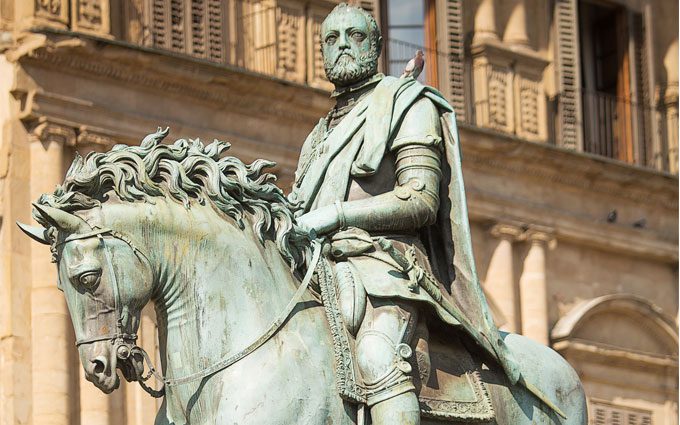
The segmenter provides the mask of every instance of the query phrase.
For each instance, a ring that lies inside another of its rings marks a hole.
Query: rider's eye
[[[330,45],[334,44],[337,39],[338,38],[334,35],[330,35],[326,37],[325,42],[326,44],[330,44]]]
[[[360,42],[364,40],[366,36],[363,32],[357,31],[356,31],[352,33],[351,36],[355,41]]]
[[[101,276],[101,271],[89,271],[83,273],[78,276],[78,280],[79,284],[88,289],[95,287],[98,283]]]

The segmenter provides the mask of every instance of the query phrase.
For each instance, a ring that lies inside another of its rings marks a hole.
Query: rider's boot
[[[408,425],[420,425],[420,413],[418,399],[414,391],[410,391],[378,403],[371,407],[370,412],[373,425],[393,424]]]

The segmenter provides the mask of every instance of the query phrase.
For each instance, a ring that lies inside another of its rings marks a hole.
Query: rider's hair
[[[134,202],[154,201],[150,198],[168,196],[180,202],[188,209],[195,203],[204,204],[208,202],[243,228],[247,219],[262,243],[266,239],[273,239],[285,259],[295,268],[304,261],[307,251],[306,236],[294,226],[294,213],[299,207],[289,201],[275,183],[275,175],[263,171],[276,165],[270,161],[259,159],[250,164],[245,164],[236,157],[221,155],[230,147],[229,143],[216,140],[206,146],[199,140],[180,139],[171,144],[160,144],[170,131],[159,128],[157,132],[147,135],[139,146],[116,145],[107,153],[89,153],[85,159],[77,155],[66,176],[64,183],[51,194],[42,195],[38,203],[71,212],[97,207],[108,198],[112,191],[121,201]],[[50,227],[43,217],[34,211],[34,216],[44,227]]]

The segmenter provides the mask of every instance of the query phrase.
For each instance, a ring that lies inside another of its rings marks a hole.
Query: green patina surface
[[[420,405],[463,420],[475,418],[459,404],[426,404],[417,397],[436,365],[419,341],[427,341],[427,324],[450,340],[469,339],[477,347],[463,352],[481,380],[472,387],[451,384],[461,394],[451,394],[452,400],[471,399],[484,392],[496,424],[586,424],[584,395],[575,372],[553,351],[520,336],[500,333],[493,324],[475,272],[467,215],[458,136],[452,108],[437,91],[408,78],[384,77],[376,71],[382,39],[374,19],[362,9],[340,4],[323,23],[321,44],[327,76],[336,85],[334,109],[316,125],[303,146],[293,191],[287,198],[277,186],[263,159],[249,165],[224,154],[229,144],[181,140],[162,145],[167,130],[148,135],[139,146],[115,146],[111,151],[76,158],[62,186],[38,200],[33,213],[42,227],[21,226],[31,237],[51,247],[76,334],[80,356],[87,379],[107,394],[119,386],[118,368],[127,380],[140,380],[145,371],[145,353],[134,343],[143,306],[153,300],[158,317],[162,375],[167,384],[162,392],[147,389],[151,395],[164,397],[156,424],[216,423],[355,424],[368,419],[338,392],[340,376],[349,376],[337,362],[345,349],[352,364],[354,399],[367,404],[372,424],[416,424],[434,420],[421,418]],[[322,295],[327,301],[331,287],[334,301],[322,307],[313,292],[305,291],[297,303],[296,291],[311,258],[310,234],[323,240],[327,280]],[[414,372],[414,351],[420,356]],[[463,353],[461,345],[448,353]]]

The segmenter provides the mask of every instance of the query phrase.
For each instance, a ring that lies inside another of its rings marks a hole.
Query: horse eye
[[[79,284],[88,289],[94,288],[98,283],[100,279],[101,275],[101,271],[98,270],[94,271],[88,271],[83,273],[78,276],[78,280]]]

